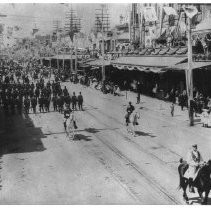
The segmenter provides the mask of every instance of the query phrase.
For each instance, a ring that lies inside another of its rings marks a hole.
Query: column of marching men
[[[53,107],[53,111],[63,112],[64,106],[67,107],[67,106],[73,110],[83,110],[83,97],[80,91],[78,96],[74,91],[72,95],[68,92],[67,87],[62,88],[60,82],[56,82],[54,81],[45,83],[42,75],[36,80],[30,81],[29,77],[26,71],[16,64],[14,69],[13,63],[10,63],[13,68],[1,68],[0,75],[0,105],[3,107],[5,114],[9,114],[13,115],[18,114],[22,114],[23,111],[27,114],[41,112],[39,113],[50,112],[50,104],[52,103]]]

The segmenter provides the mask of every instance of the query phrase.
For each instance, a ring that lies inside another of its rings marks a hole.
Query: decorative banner
[[[121,70],[125,68],[125,66],[123,65],[119,65],[115,64],[112,66]]]
[[[156,12],[154,7],[145,7],[144,10],[144,15],[145,21],[149,22],[153,22],[158,20],[157,15],[156,17]]]
[[[136,66],[137,69],[141,71],[145,71],[145,68],[140,66]]]
[[[191,5],[192,6],[188,6],[184,5],[183,7],[184,11],[186,14],[190,19],[194,17],[198,12],[197,8],[196,7]]]
[[[148,48],[152,46],[152,40],[151,36],[145,36],[145,47]]]
[[[179,25],[180,31],[181,33],[185,33],[187,29],[187,27],[185,23],[186,22],[180,21]]]
[[[134,66],[127,66],[128,70],[134,70]]]

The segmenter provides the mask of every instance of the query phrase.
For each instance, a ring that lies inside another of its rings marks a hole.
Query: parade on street
[[[7,205],[47,205],[93,205],[97,204],[104,205],[118,204],[124,205],[211,205],[211,87],[210,83],[211,69],[211,4],[159,3],[95,4],[82,3],[68,4],[31,4],[0,4],[0,205]]]

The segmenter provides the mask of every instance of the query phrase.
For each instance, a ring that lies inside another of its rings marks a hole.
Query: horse
[[[201,204],[206,205],[208,201],[208,197],[211,187],[211,177],[210,179],[211,171],[211,158],[207,163],[203,164],[200,168],[196,177],[192,184],[193,184],[194,187],[196,187],[200,198],[201,198]],[[189,199],[186,192],[187,186],[189,185],[189,181],[188,179],[184,177],[184,175],[189,166],[188,165],[186,161],[183,161],[182,157],[180,160],[180,165],[178,166],[179,180],[180,178],[179,189],[181,189],[182,187],[183,193],[183,198],[188,204]],[[203,198],[203,193],[205,193],[205,195]]]
[[[66,128],[65,128],[67,135],[70,140],[71,137],[73,141],[75,137],[75,131],[76,127],[75,123],[75,119],[74,115],[71,114],[69,118],[66,119]]]

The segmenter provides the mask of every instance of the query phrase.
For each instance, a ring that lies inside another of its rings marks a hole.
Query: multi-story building
[[[130,33],[130,42],[135,43],[139,42],[139,46],[144,47],[153,47],[156,41],[161,42],[166,40],[171,37],[179,41],[183,41],[183,44],[186,45],[187,37],[187,29],[186,31],[187,17],[182,8],[183,4],[160,4],[146,3],[144,4],[132,4],[129,29]],[[192,22],[193,28],[202,21],[206,19],[211,19],[211,5],[207,4],[193,4],[197,7],[198,13],[193,19]]]

